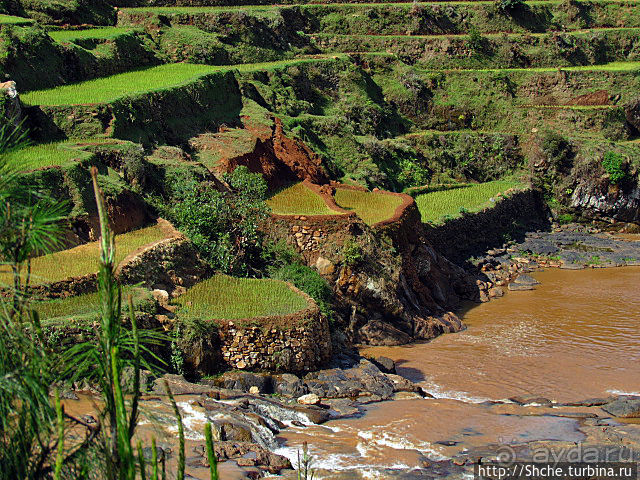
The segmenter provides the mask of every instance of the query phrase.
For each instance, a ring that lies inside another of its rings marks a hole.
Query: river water
[[[461,333],[445,335],[427,343],[396,347],[375,347],[362,350],[364,356],[388,356],[396,361],[398,373],[420,383],[436,398],[392,401],[371,405],[362,417],[332,421],[324,425],[283,431],[281,453],[293,458],[302,442],[309,441],[320,479],[341,479],[405,478],[407,472],[483,445],[511,443],[516,444],[539,440],[559,440],[578,443],[582,438],[576,418],[530,415],[531,407],[521,407],[511,403],[494,405],[486,400],[503,400],[517,395],[535,394],[560,402],[574,401],[623,393],[640,393],[640,267],[573,271],[552,269],[533,275],[543,283],[533,291],[510,292],[500,299],[467,308],[462,317],[469,328]]]

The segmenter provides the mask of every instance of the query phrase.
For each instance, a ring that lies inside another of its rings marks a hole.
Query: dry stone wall
[[[301,373],[316,370],[329,360],[332,349],[328,321],[322,314],[313,299],[290,284],[291,289],[306,299],[308,307],[301,311],[289,315],[254,318],[250,319],[217,321],[219,342],[223,363],[232,368],[245,370],[287,372]]]

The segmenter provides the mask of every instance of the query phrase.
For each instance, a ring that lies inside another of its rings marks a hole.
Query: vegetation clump
[[[267,218],[268,210],[265,200],[267,189],[266,183],[260,175],[251,173],[246,166],[240,166],[224,177],[230,189],[221,191],[212,183],[205,182],[201,183],[193,174],[187,173],[176,177],[174,183],[170,185],[170,203],[157,205],[163,212],[194,244],[211,267],[226,273],[249,273],[259,267],[262,236],[259,226]]]
[[[626,179],[628,178],[628,173],[626,169],[626,159],[619,153],[610,151],[605,153],[602,163],[604,169],[608,175],[611,183],[616,184],[622,183]]]

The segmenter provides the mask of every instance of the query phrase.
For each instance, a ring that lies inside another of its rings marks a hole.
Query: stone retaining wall
[[[158,241],[144,246],[129,255],[121,262],[116,271],[121,284],[129,284],[144,283],[146,287],[157,288],[161,287],[171,290],[177,286],[187,287],[193,284],[199,279],[198,275],[207,274],[207,269],[205,265],[199,262],[196,252],[190,242],[183,236],[166,220],[158,219],[159,223],[164,225],[167,233],[167,238]],[[31,293],[40,298],[56,299],[80,295],[97,291],[97,273],[91,273],[78,277],[72,277],[55,282],[29,286]],[[0,295],[9,295],[8,289],[0,289]]]
[[[272,214],[266,230],[272,232],[276,238],[287,238],[298,250],[303,256],[308,264],[314,264],[320,256],[339,259],[345,240],[358,235],[369,228],[353,211],[346,210],[336,204],[333,194],[333,189],[342,188],[363,191],[369,191],[361,187],[340,184],[336,182],[321,186],[305,181],[305,185],[321,197],[329,208],[341,212],[334,215],[286,215]],[[403,201],[398,207],[391,218],[374,224],[371,228],[375,230],[385,230],[390,227],[400,226],[418,210],[414,200],[410,195],[383,191],[379,191],[380,195],[391,195],[401,197]]]
[[[321,313],[313,299],[290,284],[290,288],[307,300],[308,308],[289,315],[229,321],[218,321],[218,332],[223,362],[230,368],[249,370],[262,370],[299,373],[317,370],[330,358],[332,349],[328,321]]]

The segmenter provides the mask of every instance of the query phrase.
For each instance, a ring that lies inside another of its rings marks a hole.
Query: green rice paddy
[[[0,25],[25,25],[30,24],[34,21],[32,19],[8,15],[0,14]]]
[[[134,31],[134,29],[125,27],[107,27],[103,28],[97,28],[78,30],[61,30],[49,32],[49,35],[55,40],[59,42],[72,42],[76,40],[91,39],[107,39],[130,33]]]
[[[121,97],[179,86],[211,73],[236,70],[241,71],[267,70],[284,66],[317,61],[318,57],[313,58],[248,64],[217,66],[181,63],[161,65],[142,70],[132,71],[111,76],[99,78],[79,83],[66,85],[44,90],[36,90],[24,94],[20,97],[24,103],[32,105],[46,105],[50,106],[107,103],[114,101]]]
[[[40,315],[42,319],[50,319],[62,317],[75,317],[98,316],[100,309],[99,296],[97,292],[59,299],[35,302],[32,306]],[[122,311],[128,310],[128,296],[131,295],[134,305],[134,310],[141,305],[145,301],[149,302],[151,298],[150,291],[137,287],[123,287],[122,296]]]
[[[518,182],[506,180],[495,181],[479,184],[455,186],[448,189],[421,194],[416,197],[416,202],[424,223],[442,223],[448,219],[460,216],[463,211],[476,212],[492,204],[491,199],[500,193],[520,185]]]
[[[34,258],[31,263],[31,281],[33,285],[50,283],[98,272],[99,242],[92,242],[69,249]],[[131,253],[143,246],[163,239],[167,237],[166,231],[159,225],[151,226],[116,236],[116,263],[120,263]],[[9,268],[4,265],[0,265],[0,285],[11,285],[12,277]]]
[[[496,2],[492,0],[457,0],[455,1],[417,2],[398,2],[390,3],[386,2],[374,3],[333,3],[327,4],[319,3],[293,4],[284,6],[287,8],[295,7],[306,8],[339,8],[350,9],[354,8],[358,9],[362,8],[383,7],[409,8],[413,5],[430,6],[455,6],[492,5]],[[255,11],[266,11],[283,8],[282,5],[273,4],[273,5],[214,6],[198,7],[147,7],[123,8],[122,10],[128,12],[167,14],[189,14],[204,13],[218,11],[227,11],[231,10],[236,11],[248,10]],[[528,0],[527,5],[556,5],[561,3],[561,0]],[[592,0],[593,3],[631,3],[630,0]]]
[[[287,215],[335,215],[340,213],[328,207],[322,198],[302,183],[298,183],[279,192],[270,198],[267,203],[274,214]]]
[[[286,283],[280,281],[268,279],[255,279],[237,278],[224,275],[217,275],[195,285],[184,294],[176,299],[176,303],[181,307],[178,314],[182,317],[199,318],[206,320],[222,319],[229,320],[246,319],[265,316],[285,315],[297,312],[307,307],[306,299],[292,290]]]
[[[51,166],[63,166],[75,160],[92,155],[90,153],[74,148],[75,144],[67,142],[56,142],[46,144],[36,145],[13,151],[5,155],[4,159],[13,167],[20,170],[33,170],[39,168]]]
[[[392,217],[398,207],[403,203],[400,197],[393,195],[348,189],[344,188],[337,188],[334,196],[337,204],[343,208],[355,211],[358,216],[368,225],[372,225],[388,219]]]

